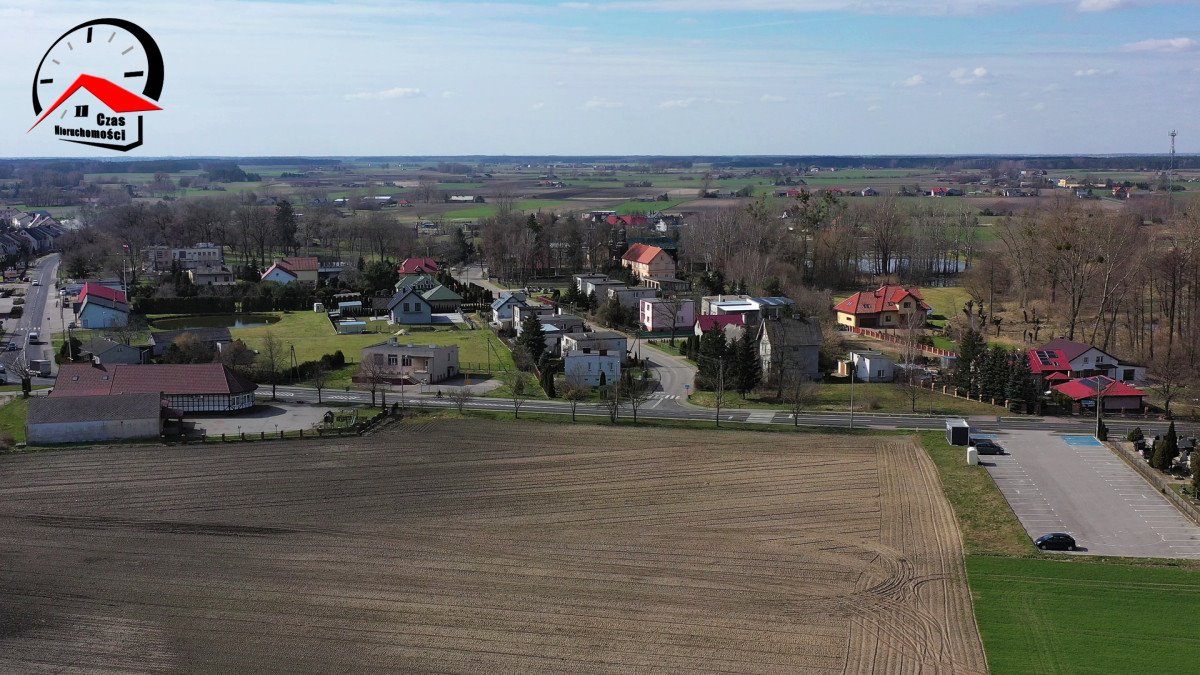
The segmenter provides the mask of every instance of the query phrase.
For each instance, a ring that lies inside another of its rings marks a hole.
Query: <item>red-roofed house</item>
[[[1126,382],[1141,382],[1145,375],[1145,367],[1136,365],[1120,363],[1119,359],[1089,344],[1076,342],[1061,337],[1050,341],[1035,351],[1056,351],[1062,354],[1069,367],[1069,372],[1074,378],[1097,374],[1102,374],[1114,379]],[[1034,360],[1031,355],[1031,367]]]
[[[619,225],[627,227],[647,227],[649,224],[649,218],[644,215],[635,214],[625,215],[614,215],[607,216],[606,221],[609,225]]]
[[[261,275],[261,281],[274,281],[285,285],[295,281],[315,286],[318,282],[320,265],[317,257],[285,257],[276,262]]]
[[[403,261],[398,270],[399,274],[403,275],[410,274],[436,274],[438,271],[438,265],[432,258],[426,257],[421,257],[417,258],[409,258]]]
[[[746,315],[742,313],[714,315],[701,315],[696,317],[694,329],[694,335],[701,336],[709,330],[718,329],[724,331],[727,340],[738,340],[744,332]]]
[[[128,322],[129,309],[125,293],[94,282],[85,282],[77,299],[79,306],[76,319],[81,328],[100,329],[125,326]]]
[[[630,268],[639,279],[658,278],[673,278],[675,274],[675,262],[667,252],[659,247],[635,242],[622,257],[622,266]]]
[[[1074,412],[1079,413],[1084,407],[1094,411],[1095,398],[1099,389],[1104,411],[1121,412],[1142,412],[1146,393],[1136,388],[1103,375],[1096,375],[1091,377],[1076,379],[1053,387],[1052,391],[1057,392],[1071,401]]]
[[[244,410],[254,406],[255,384],[220,363],[200,364],[114,364],[110,365],[72,364],[62,365],[50,396],[102,396],[132,393],[160,393],[171,408],[185,412],[222,412]]]
[[[874,291],[865,291],[856,293],[835,306],[838,323],[849,327],[892,328],[908,325],[908,317],[914,317],[923,324],[924,318],[930,310],[930,306],[925,302],[919,289],[893,285],[884,285]]]
[[[1061,351],[1056,349],[1030,349],[1028,353],[1030,368],[1033,375],[1040,380],[1040,389],[1044,390],[1048,385],[1059,384],[1070,379],[1070,373],[1071,369],[1069,361]]]

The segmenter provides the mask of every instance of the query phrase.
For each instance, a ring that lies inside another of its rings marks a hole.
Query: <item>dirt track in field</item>
[[[81,670],[330,671],[719,671],[972,672],[986,669],[965,579],[958,531],[929,459],[908,440],[756,433],[637,430],[539,424],[437,422],[353,442],[253,444],[220,447],[75,451],[0,458],[0,671]]]

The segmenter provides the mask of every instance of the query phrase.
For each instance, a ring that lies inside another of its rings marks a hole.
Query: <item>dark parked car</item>
[[[978,455],[1001,455],[1005,454],[1004,448],[1000,445],[989,439],[971,439],[970,447],[976,449]]]
[[[1064,533],[1050,533],[1040,537],[1035,540],[1035,545],[1042,550],[1052,550],[1073,551],[1077,549],[1076,541],[1071,535]]]

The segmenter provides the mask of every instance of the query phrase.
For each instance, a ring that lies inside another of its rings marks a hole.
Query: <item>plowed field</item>
[[[972,672],[986,669],[963,571],[960,537],[930,462],[919,448],[903,439],[440,421],[361,439],[191,448],[86,450],[0,458],[0,672],[49,670],[360,671],[578,671],[583,670]]]

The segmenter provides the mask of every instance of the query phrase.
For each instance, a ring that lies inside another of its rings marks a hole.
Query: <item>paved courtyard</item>
[[[1011,431],[1000,435],[991,435],[1007,449],[1009,454],[1002,456],[986,456],[980,458],[1032,538],[1054,531],[1070,532],[1087,554],[1146,557],[1200,558],[1200,527],[1184,516],[1122,460],[1092,436],[1056,434],[1042,431]]]
[[[217,416],[186,416],[185,421],[194,423],[198,432],[202,430],[210,436],[245,434],[275,433],[279,431],[295,431],[301,429],[307,430],[322,421],[325,413],[331,407],[265,402],[260,401],[253,410],[241,415]]]

